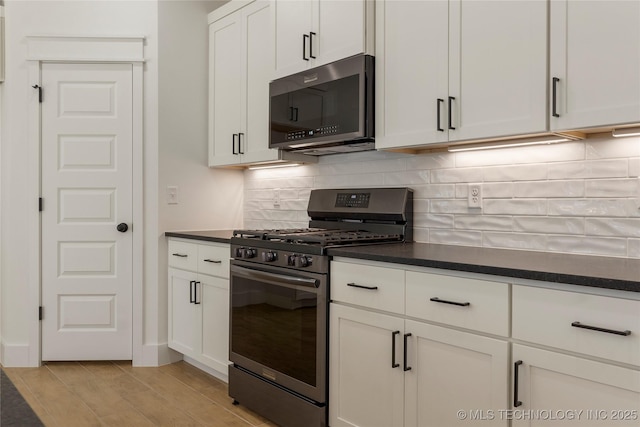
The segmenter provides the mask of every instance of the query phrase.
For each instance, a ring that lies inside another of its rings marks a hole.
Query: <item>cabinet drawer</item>
[[[509,330],[509,284],[481,280],[434,274],[409,271],[406,274],[406,312],[407,316],[504,336],[508,336]]]
[[[513,286],[513,318],[512,332],[514,338],[635,365],[640,365],[640,301],[523,286]],[[599,330],[588,329],[592,327],[603,329]]]
[[[186,270],[197,271],[197,244],[183,242],[181,241],[169,240],[168,245],[168,262],[169,266]]]
[[[336,262],[331,262],[331,300],[350,303],[400,314],[404,313],[404,270],[382,267]]]
[[[198,245],[198,259],[197,264],[198,272],[204,274],[226,278],[229,278],[229,269],[230,249],[228,245],[212,246],[214,245]]]

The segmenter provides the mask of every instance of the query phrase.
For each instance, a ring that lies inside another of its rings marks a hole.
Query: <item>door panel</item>
[[[132,66],[128,64],[63,64],[47,63],[42,65],[41,78],[45,95],[42,107],[42,194],[44,201],[42,216],[42,298],[44,313],[42,328],[42,360],[127,360],[132,358],[132,232],[119,233],[115,227],[122,221],[131,227],[132,213]]]

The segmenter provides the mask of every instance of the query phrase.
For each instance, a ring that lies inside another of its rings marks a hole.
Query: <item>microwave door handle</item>
[[[274,273],[264,271],[254,270],[236,266],[232,266],[231,271],[246,278],[282,283],[286,285],[293,286],[318,287],[318,282],[316,279],[295,277]]]

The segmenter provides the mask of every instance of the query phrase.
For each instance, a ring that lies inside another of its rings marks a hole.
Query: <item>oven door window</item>
[[[312,290],[305,290],[301,287],[285,287],[252,278],[233,276],[231,319],[232,352],[243,356],[274,370],[312,386],[316,386],[316,364],[318,304],[318,295]]]

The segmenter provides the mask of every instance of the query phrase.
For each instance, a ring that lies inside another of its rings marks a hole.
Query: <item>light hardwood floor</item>
[[[132,367],[130,362],[51,362],[39,368],[3,368],[17,388],[47,427],[132,426],[195,426],[271,427],[276,426],[243,407],[233,405],[225,383],[184,362],[152,368]]]

